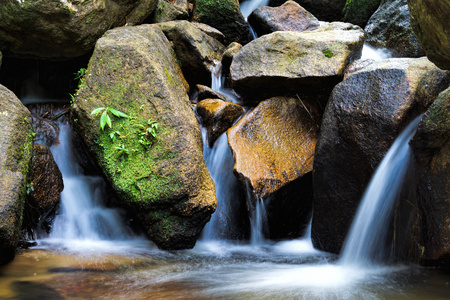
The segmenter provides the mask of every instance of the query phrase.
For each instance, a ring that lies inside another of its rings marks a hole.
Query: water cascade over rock
[[[135,27],[125,27],[109,31],[98,41],[88,67],[87,73],[77,94],[74,109],[78,120],[75,124],[93,159],[98,162],[105,177],[119,198],[122,206],[133,212],[147,234],[161,249],[179,249],[193,247],[203,228],[216,207],[216,200],[213,182],[208,173],[202,154],[201,135],[195,115],[191,108],[187,93],[187,84],[175,60],[169,42],[158,25],[142,25]],[[91,114],[93,110],[101,107],[118,109],[129,116],[128,118],[113,118],[112,128],[99,129],[99,118]],[[156,138],[146,134],[154,122],[158,123]]]
[[[362,195],[373,173],[398,134],[415,115],[424,111],[432,103],[439,93],[448,86],[450,78],[446,72],[440,70],[426,58],[414,59],[403,58],[372,61],[369,65],[358,69],[334,88],[323,118],[320,135],[316,149],[314,164],[314,213],[312,227],[312,237],[316,247],[323,250],[338,253],[346,236]]]
[[[353,265],[359,267],[366,266],[375,263],[386,262],[389,254],[386,250],[390,243],[386,240],[388,235],[387,224],[389,224],[393,215],[395,206],[408,173],[413,162],[413,156],[410,148],[409,143],[415,132],[422,116],[419,116],[405,128],[405,130],[398,136],[381,162],[376,171],[371,179],[362,199],[354,220],[343,248],[340,262],[345,265]]]
[[[27,186],[28,173],[31,162],[34,138],[31,123],[31,114],[14,94],[4,86],[0,84],[0,265],[8,262],[14,258],[15,254],[21,226]]]

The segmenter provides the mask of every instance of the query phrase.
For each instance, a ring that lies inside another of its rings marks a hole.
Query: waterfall
[[[91,176],[85,176],[80,166],[78,165],[72,152],[71,137],[71,129],[67,122],[60,122],[60,127],[59,144],[51,147],[51,151],[63,177],[64,189],[61,195],[61,203],[60,214],[56,216],[50,235],[50,240],[62,241],[71,240],[88,240],[92,241],[111,240],[125,240],[130,239],[133,235],[130,229],[126,227],[123,221],[123,217],[117,209],[106,208],[103,201],[106,197],[105,183],[101,177]]]
[[[370,46],[366,43],[364,43],[362,51],[361,59],[370,59],[377,60],[386,59],[392,57],[388,49],[377,49]]]
[[[394,207],[410,165],[413,159],[409,143],[415,132],[422,116],[419,116],[407,126],[405,130],[398,136],[377,169],[366,190],[344,245],[340,261],[343,265],[369,265],[376,261],[380,261],[384,256],[384,247],[386,236],[386,226],[389,222]]]
[[[256,9],[262,6],[267,6],[269,1],[267,0],[247,0],[242,3],[241,2],[240,9],[242,14],[247,21],[248,16]]]
[[[265,234],[268,230],[268,221],[267,217],[266,204],[264,198],[256,197],[255,207],[252,209],[250,218],[251,230],[251,244],[255,246],[263,245],[265,242]],[[251,207],[251,203],[249,206]]]

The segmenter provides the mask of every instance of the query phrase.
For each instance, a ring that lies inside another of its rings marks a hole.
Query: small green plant
[[[139,143],[146,147],[152,145],[158,134],[158,130],[159,124],[157,121],[151,120],[149,118],[146,125],[138,124],[133,125],[141,129],[140,137],[139,139]]]
[[[34,188],[33,183],[27,183],[26,186],[26,194],[29,195],[34,191]]]
[[[119,156],[128,156],[129,152],[129,150],[125,148],[125,145],[123,144],[119,145],[121,146],[117,146],[113,148],[117,150]]]
[[[331,50],[327,49],[323,49],[322,51],[324,55],[328,58],[330,58],[334,56],[334,54]]]
[[[75,74],[74,72],[75,78],[73,79],[78,80],[82,79],[85,74],[86,74],[87,70],[86,68],[80,68]]]
[[[101,107],[95,109],[91,112],[91,116],[92,115],[98,116],[101,112],[100,121],[100,127],[103,131],[106,125],[108,125],[111,129],[112,127],[112,121],[110,115],[109,117],[109,112],[110,112],[117,117],[122,118],[126,118],[130,117],[126,114],[115,109],[108,107]]]
[[[112,131],[109,136],[110,136],[111,140],[114,142],[116,141],[117,137],[120,137],[121,135],[122,134],[118,131]]]

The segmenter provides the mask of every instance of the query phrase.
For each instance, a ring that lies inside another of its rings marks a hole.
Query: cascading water
[[[268,224],[266,206],[265,199],[256,197],[255,206],[251,212],[250,220],[251,228],[251,244],[255,246],[259,246],[265,244],[265,234],[268,230]]]
[[[405,130],[398,136],[377,169],[366,190],[344,246],[340,260],[341,264],[346,265],[364,266],[380,261],[384,256],[384,247],[386,236],[386,226],[389,222],[394,207],[413,157],[408,143],[413,136],[422,117],[419,116],[407,126]]]
[[[267,6],[269,2],[269,0],[246,0],[248,1],[244,1],[240,6],[240,9],[243,16],[244,16],[246,20],[250,14],[256,9],[263,6]]]
[[[67,122],[60,122],[59,127],[60,127],[59,144],[51,147],[52,154],[63,176],[64,189],[61,195],[61,212],[55,219],[48,241],[53,241],[60,242],[78,240],[100,241],[105,240],[125,240],[133,238],[133,232],[123,223],[123,217],[118,210],[105,207],[103,203],[105,196],[105,183],[101,177],[87,176],[83,175],[81,167],[77,164],[72,152],[71,139],[71,129]]]
[[[390,58],[392,56],[388,50],[386,49],[376,49],[372,47],[365,43],[363,46],[361,57],[361,59],[369,59],[378,60]]]

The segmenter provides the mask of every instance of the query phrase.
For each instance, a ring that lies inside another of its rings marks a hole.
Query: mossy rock
[[[119,197],[123,206],[136,215],[150,238],[160,247],[166,249],[179,249],[193,247],[203,227],[209,219],[216,206],[214,186],[203,159],[200,130],[194,113],[191,109],[187,93],[187,84],[173,55],[173,50],[161,29],[156,25],[143,25],[135,27],[125,27],[108,31],[97,43],[81,88],[76,95],[75,112],[78,119],[76,126],[88,149],[103,171],[107,180]],[[129,118],[117,118],[111,114],[112,128],[99,129],[99,118],[91,115],[92,110],[100,107],[108,107],[116,109],[130,116]],[[158,123],[157,137],[146,134],[152,120]]]
[[[20,100],[10,91],[0,84],[0,264],[4,264],[14,258],[19,235],[21,228],[26,191],[27,178],[31,161],[34,137],[31,124],[31,113],[24,107]]]
[[[372,15],[377,9],[379,7],[381,0],[347,0],[344,7],[342,21],[347,22],[358,25],[358,26],[363,27],[365,26]]]

